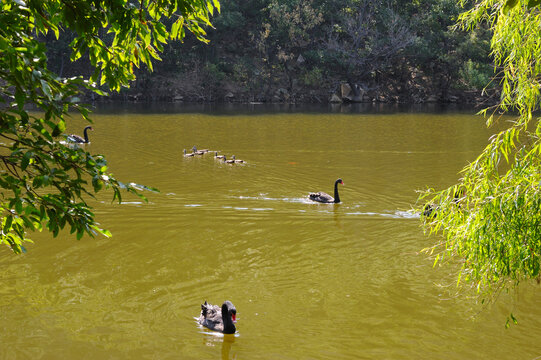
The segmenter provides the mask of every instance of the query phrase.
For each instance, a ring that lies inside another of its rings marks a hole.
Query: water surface
[[[132,111],[127,108],[117,111],[97,111],[89,151],[105,155],[116,178],[160,188],[160,194],[148,193],[149,203],[127,196],[121,205],[110,203],[112,194],[100,195],[94,203],[97,218],[115,237],[75,240],[66,232],[54,240],[47,234],[33,234],[34,243],[23,256],[13,256],[5,249],[0,252],[0,323],[1,359],[277,359],[470,358],[531,359],[541,356],[541,300],[539,286],[525,284],[516,295],[502,296],[496,305],[484,307],[463,296],[455,296],[454,265],[433,269],[431,259],[419,251],[438,240],[424,235],[416,215],[408,212],[417,198],[415,190],[430,187],[442,188],[455,183],[459,171],[482,150],[491,133],[473,112],[363,111],[330,112],[282,111],[212,111],[208,112]],[[238,308],[238,335],[222,337],[199,328],[194,320],[204,299],[217,304],[229,298]],[[184,159],[181,151],[195,145],[246,160],[246,165],[228,165],[214,160],[212,155]],[[306,200],[310,191],[332,192],[333,182],[340,176],[346,185],[340,188],[341,204],[316,204]],[[504,324],[511,310],[521,324],[505,331]],[[76,117],[68,125],[68,131],[80,133],[85,123]]]

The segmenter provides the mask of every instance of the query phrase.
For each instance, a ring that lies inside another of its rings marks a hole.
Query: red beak
[[[232,321],[235,322],[236,322],[236,314],[232,314]]]

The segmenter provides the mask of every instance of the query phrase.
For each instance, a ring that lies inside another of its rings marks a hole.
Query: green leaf
[[[440,256],[440,254],[438,254],[435,259],[434,264],[433,262],[433,266],[434,268],[437,264],[439,260]]]
[[[23,211],[23,207],[21,198],[17,198],[15,204],[15,209],[17,213],[21,214]]]
[[[65,131],[66,127],[64,120],[60,120],[57,124],[53,130],[52,135],[54,137],[56,137],[60,135]]]
[[[539,6],[541,4],[541,0],[529,0],[528,4],[528,8],[530,9],[536,6]]]
[[[33,185],[31,185],[35,188],[40,188],[43,183],[43,177],[41,176],[36,176],[33,180]]]
[[[34,155],[32,151],[29,151],[25,153],[21,161],[21,169],[24,171],[27,167],[29,165],[30,161]]]
[[[508,12],[516,6],[518,5],[519,1],[517,0],[507,0],[505,4],[503,9],[504,13],[506,13]]]
[[[25,93],[21,89],[17,87],[15,93],[15,97],[19,110],[22,111],[24,107],[26,101],[26,97]]]
[[[217,0],[213,0],[214,7],[218,10],[219,13],[221,11],[220,6],[220,2]]]
[[[171,29],[171,36],[170,34],[171,39],[177,39],[178,37],[179,30],[181,25],[181,19],[179,19],[173,23]]]
[[[11,230],[11,226],[13,221],[13,217],[11,214],[7,216],[6,215],[5,222],[3,229],[3,232],[6,233],[10,232]]]
[[[48,82],[42,79],[40,82],[42,86],[43,93],[46,95],[49,100],[53,100],[51,99],[53,98],[50,86]]]

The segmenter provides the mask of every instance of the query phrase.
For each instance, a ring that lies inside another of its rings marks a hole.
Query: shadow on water
[[[97,103],[93,107],[94,113],[115,114],[129,113],[142,114],[161,114],[202,113],[216,115],[255,114],[300,113],[312,113],[373,114],[414,113],[474,113],[479,110],[472,105],[454,104],[440,104],[436,103],[424,104],[392,104],[374,103],[340,104],[294,104],[272,103],[247,103],[243,104],[235,103],[176,103],[132,102]]]

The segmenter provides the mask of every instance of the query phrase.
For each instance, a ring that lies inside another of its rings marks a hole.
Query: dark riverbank
[[[87,101],[113,101],[154,102],[326,104],[332,103],[459,104],[475,104],[481,107],[496,104],[499,98],[498,80],[491,81],[495,74],[493,63],[490,57],[490,31],[483,27],[470,32],[459,31],[455,26],[458,15],[464,11],[458,4],[434,0],[404,6],[402,2],[334,1],[282,2],[270,1],[244,1],[232,0],[223,4],[222,10],[213,17],[213,26],[207,29],[208,43],[204,44],[188,34],[183,43],[169,42],[159,55],[161,60],[153,62],[152,73],[144,64],[133,66],[135,80],[130,87],[103,99],[88,93]],[[43,39],[48,48],[49,69],[61,77],[82,76],[88,79],[95,71],[86,55],[74,62],[70,61],[72,34],[66,31],[58,39],[51,32]],[[110,40],[104,32],[104,42]],[[105,83],[102,90],[108,91]],[[489,91],[482,91],[488,85]]]
[[[177,87],[166,81],[162,82],[153,82],[142,88],[137,82],[131,89],[125,89],[118,93],[113,92],[108,96],[100,97],[90,93],[85,94],[85,101],[103,103],[115,102],[146,103],[211,104],[237,104],[256,105],[260,104],[279,105],[300,105],[305,104],[318,105],[339,105],[343,108],[367,107],[371,108],[378,104],[396,104],[402,108],[417,104],[432,104],[436,107],[454,104],[458,106],[481,108],[498,104],[500,91],[493,89],[489,91],[467,90],[452,90],[442,91],[436,88],[426,88],[418,85],[407,91],[397,91],[401,88],[387,85],[365,90],[361,84],[358,96],[353,96],[348,84],[332,87],[325,90],[299,87],[291,92],[284,88],[278,88],[259,93],[252,93],[248,90],[239,88],[234,92],[225,87],[220,89],[203,89],[199,95],[193,95],[193,92]]]
[[[473,114],[485,107],[479,104],[463,103],[424,103],[414,104],[392,103],[291,103],[274,103],[252,102],[247,103],[225,102],[190,102],[186,101],[178,102],[148,101],[116,101],[110,100],[91,103],[92,111],[97,114],[179,114],[202,113],[219,115],[242,114],[249,114],[253,115],[275,113],[329,113],[352,114],[382,114],[405,113],[462,113]]]

